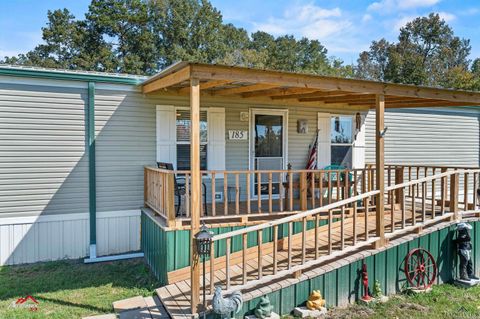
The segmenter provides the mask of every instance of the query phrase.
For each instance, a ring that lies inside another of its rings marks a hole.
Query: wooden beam
[[[274,89],[263,90],[261,91],[247,92],[242,94],[242,97],[246,98],[263,97],[267,96],[268,97],[279,96],[277,97],[292,95],[310,93],[314,92],[318,92],[319,91],[315,89],[297,88],[276,88]]]
[[[190,78],[191,71],[189,66],[187,66],[175,72],[159,78],[154,80],[142,86],[142,92],[145,94],[160,90],[180,83],[186,81]]]
[[[233,81],[225,80],[213,80],[215,81],[211,81],[200,83],[200,90],[204,90],[231,83]],[[178,93],[183,94],[188,94],[190,91],[190,86],[188,86],[179,90],[178,89]]]
[[[477,106],[477,104],[469,103],[457,102],[457,103],[445,101],[436,101],[434,102],[408,102],[404,103],[396,102],[386,104],[386,108],[416,108],[429,107],[427,108],[436,107],[460,107]],[[374,104],[356,103],[348,103],[349,105],[356,106],[367,106],[371,108],[375,108]]]
[[[323,90],[334,90],[347,91],[355,93],[364,93],[388,95],[405,96],[421,98],[446,100],[456,102],[468,102],[480,104],[480,92],[461,91],[445,89],[422,87],[411,85],[378,82],[372,81],[352,79],[346,79],[314,75],[298,74],[275,71],[258,70],[236,67],[219,66],[219,65],[192,64],[192,75],[203,79],[216,80],[221,79],[245,82],[269,84],[279,86],[284,86],[309,88]]]
[[[351,92],[340,91],[336,90],[332,91],[322,91],[316,90],[315,92],[304,94],[306,93],[301,93],[285,95],[273,96],[270,98],[274,100],[285,99],[293,99],[312,98],[320,97],[337,96],[344,96],[347,94],[351,94]]]
[[[215,95],[224,95],[241,94],[241,93],[257,91],[261,90],[270,89],[275,87],[278,85],[264,84],[252,84],[254,85],[249,85],[237,87],[227,89],[219,90],[212,93]]]
[[[385,99],[384,95],[380,94],[376,96],[376,145],[376,188],[380,191],[376,198],[376,235],[379,239],[378,245],[382,247],[385,243],[385,233],[384,224],[385,224],[384,217],[384,192],[385,188],[384,181],[384,138],[383,134],[385,129],[384,122]]]
[[[200,309],[200,266],[199,257],[196,251],[195,235],[198,233],[199,229],[201,206],[200,196],[201,192],[200,151],[200,87],[198,79],[194,78],[190,82],[190,107],[191,129],[190,159],[191,173],[191,230],[190,234],[191,240],[191,290],[191,308],[192,314],[198,313]]]
[[[325,96],[321,97],[301,98],[297,99],[301,102],[310,102],[319,101],[327,103],[345,103],[366,100],[370,100],[375,99],[375,95],[369,94],[348,94],[350,95],[336,96]]]

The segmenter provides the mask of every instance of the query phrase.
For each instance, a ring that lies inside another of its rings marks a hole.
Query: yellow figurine
[[[325,301],[322,297],[320,290],[314,290],[310,295],[306,304],[307,308],[310,310],[318,310],[325,306]]]

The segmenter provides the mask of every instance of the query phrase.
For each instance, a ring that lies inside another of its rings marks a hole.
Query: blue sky
[[[304,36],[321,41],[329,51],[329,55],[342,58],[346,63],[356,62],[359,52],[368,48],[371,41],[384,37],[392,41],[396,39],[400,27],[413,18],[433,12],[439,13],[453,28],[457,35],[471,40],[472,50],[472,58],[480,57],[480,30],[478,22],[480,18],[480,4],[478,0],[378,0],[374,1],[358,0],[309,0],[210,0],[222,13],[225,21],[244,28],[251,32],[262,30],[277,35],[292,34],[298,37]],[[28,51],[41,41],[41,29],[45,24],[47,10],[67,7],[77,18],[83,18],[91,0],[77,0],[73,1],[59,0],[18,0],[14,1],[0,0],[2,7],[0,14],[0,56],[17,54]]]

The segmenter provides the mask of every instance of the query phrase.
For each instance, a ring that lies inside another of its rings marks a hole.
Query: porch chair
[[[180,216],[180,211],[182,200],[182,196],[185,196],[186,192],[186,180],[185,176],[177,176],[177,174],[174,174],[174,189],[175,187],[174,193],[177,199],[176,216]],[[172,163],[161,162],[157,162],[157,168],[162,169],[174,171],[174,168]],[[203,205],[205,216],[208,216],[207,212],[206,191],[206,184],[202,181],[203,195]],[[189,189],[191,190],[191,186]]]

